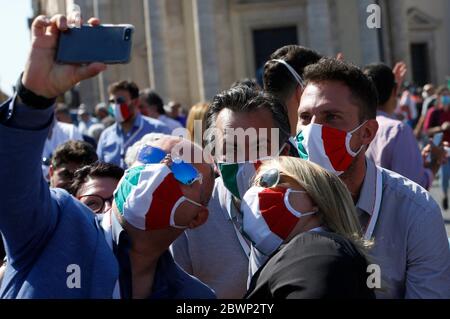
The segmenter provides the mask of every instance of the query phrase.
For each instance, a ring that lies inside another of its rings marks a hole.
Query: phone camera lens
[[[124,40],[126,41],[130,40],[131,33],[131,29],[126,29],[124,35]]]

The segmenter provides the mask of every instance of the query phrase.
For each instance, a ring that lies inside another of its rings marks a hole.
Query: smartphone
[[[85,64],[93,62],[101,62],[107,64],[124,64],[130,61],[132,43],[132,39],[134,32],[134,26],[126,24],[124,25],[101,25],[97,26],[83,25],[79,28],[71,28],[64,32],[60,33],[55,61],[62,64]]]

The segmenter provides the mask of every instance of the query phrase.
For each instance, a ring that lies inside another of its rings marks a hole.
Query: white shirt
[[[165,124],[169,129],[171,133],[176,129],[179,128],[183,128],[183,126],[177,121],[165,115],[160,115],[158,119],[159,120]]]

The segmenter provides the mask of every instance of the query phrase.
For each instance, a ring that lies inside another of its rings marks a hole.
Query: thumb
[[[101,63],[92,63],[90,64],[85,66],[81,66],[76,69],[75,74],[76,81],[77,83],[83,80],[91,78],[97,75],[101,72],[105,70],[106,70],[107,66],[105,64]]]

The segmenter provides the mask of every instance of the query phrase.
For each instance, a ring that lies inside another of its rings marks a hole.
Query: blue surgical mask
[[[441,99],[441,103],[445,106],[449,106],[450,104],[450,96],[444,95],[446,96],[442,96]]]

